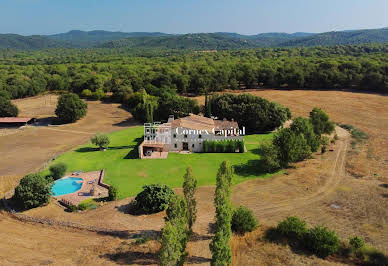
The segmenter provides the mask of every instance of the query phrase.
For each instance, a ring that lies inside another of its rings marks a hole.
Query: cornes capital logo
[[[172,128],[170,123],[164,123],[156,122],[152,123],[144,123],[144,142],[148,144],[172,144],[172,138],[190,138],[191,142],[196,140],[201,141],[205,139],[217,140],[221,141],[227,139],[232,139],[244,136],[245,134],[245,127],[240,128],[242,129],[232,127],[228,128],[220,129],[215,128],[201,129],[189,129],[181,127]]]
[[[245,126],[241,129],[236,128],[232,127],[228,129],[215,130],[217,129],[215,128],[210,129],[212,130],[204,130],[188,129],[180,127],[174,128],[174,132],[178,135],[191,135],[195,136],[202,135],[211,135],[228,137],[229,136],[244,136],[245,134]]]

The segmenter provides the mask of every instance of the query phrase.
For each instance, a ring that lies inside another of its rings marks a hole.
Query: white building
[[[144,141],[139,147],[139,154],[140,158],[166,158],[169,152],[203,152],[203,141],[241,140],[245,132],[239,129],[237,122],[224,120],[217,120],[197,115],[190,114],[189,116],[178,119],[170,117],[167,123],[163,124],[145,124],[145,130]]]

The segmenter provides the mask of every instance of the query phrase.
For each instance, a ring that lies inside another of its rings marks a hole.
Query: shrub
[[[91,139],[91,143],[94,145],[98,146],[100,150],[107,148],[110,143],[109,137],[105,134],[100,133],[96,133]]]
[[[349,245],[355,250],[357,250],[363,247],[364,245],[364,241],[361,237],[355,236],[349,238]]]
[[[146,236],[138,236],[140,237],[136,237],[135,240],[135,245],[139,245],[144,244],[150,240],[150,238]]]
[[[14,105],[9,99],[0,96],[0,117],[17,117],[19,112],[19,111],[16,105]]]
[[[90,98],[92,95],[92,91],[88,89],[85,89],[81,92],[81,96],[85,98]]]
[[[368,139],[369,137],[370,136],[366,133],[358,129],[354,128],[351,132],[352,138],[356,139],[356,141],[361,142],[364,140]]]
[[[55,180],[62,178],[65,175],[67,168],[66,164],[60,162],[55,164],[51,166],[50,166],[49,170],[50,172],[50,176]]]
[[[29,174],[21,179],[20,183],[15,189],[14,199],[20,204],[23,208],[28,209],[41,206],[49,202],[51,195],[51,183],[48,182],[46,178],[38,174]]]
[[[314,132],[313,125],[312,125],[310,120],[306,118],[301,117],[297,117],[290,126],[291,130],[298,134],[303,134],[305,138],[307,143],[310,147],[312,152],[316,152],[318,149],[320,145],[320,138]]]
[[[284,237],[285,237],[289,240],[294,241],[300,241],[304,236],[304,235],[307,231],[307,229],[306,222],[297,217],[287,217],[287,218],[279,223],[277,227],[277,231]]]
[[[99,100],[103,98],[105,96],[105,92],[101,89],[97,89],[96,91],[92,93],[91,98],[91,99],[95,100]]]
[[[165,185],[155,184],[143,186],[143,191],[138,194],[135,198],[134,206],[136,211],[148,214],[156,213],[165,210],[168,206],[171,197],[174,193],[172,189]]]
[[[311,155],[311,149],[306,140],[303,134],[299,134],[293,131],[289,128],[283,128],[276,133],[273,140],[273,143],[279,151],[279,159],[281,166],[286,167],[292,162],[297,162],[303,160],[307,158]]]
[[[279,158],[279,151],[277,147],[271,143],[265,142],[267,143],[263,143],[260,147],[261,152],[261,159],[263,163],[263,169],[267,172],[271,173],[279,169],[280,169],[281,164]]]
[[[236,232],[242,234],[246,232],[250,232],[257,228],[258,224],[256,219],[254,216],[252,211],[247,208],[243,206],[240,206],[240,207],[234,210],[233,212],[231,224],[231,228],[233,232]]]
[[[329,134],[333,132],[334,130],[334,123],[329,120],[329,116],[322,110],[318,108],[315,107],[310,113],[310,120],[313,126],[315,134],[319,135],[319,136],[323,134]]]
[[[82,201],[77,207],[77,209],[82,211],[90,209],[94,209],[98,207],[97,203],[93,200],[95,199],[89,199]]]
[[[337,235],[334,231],[329,231],[326,227],[322,226],[319,226],[309,229],[305,235],[305,243],[306,247],[313,252],[318,256],[324,258],[336,252],[339,248],[340,241]]]
[[[87,112],[87,104],[82,101],[78,96],[78,95],[71,93],[67,93],[69,94],[64,94],[59,97],[57,107],[55,111],[55,113],[60,121],[64,123],[71,123],[76,121],[85,116]]]
[[[108,199],[109,201],[113,201],[118,199],[118,191],[116,187],[112,185],[111,184],[108,190]]]

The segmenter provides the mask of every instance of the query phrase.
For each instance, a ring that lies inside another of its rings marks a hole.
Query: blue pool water
[[[78,178],[70,177],[71,178],[66,178],[60,179],[54,182],[54,184],[52,188],[53,195],[56,196],[64,195],[78,191],[82,186],[83,180],[82,178]]]

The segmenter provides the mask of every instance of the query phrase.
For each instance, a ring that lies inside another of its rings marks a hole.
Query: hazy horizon
[[[308,0],[243,0],[238,2],[229,0],[214,0],[210,2],[205,0],[189,1],[167,0],[162,2],[157,0],[142,1],[110,0],[101,0],[97,2],[90,0],[77,1],[73,0],[63,1],[41,0],[4,0],[2,4],[2,15],[0,19],[0,33],[10,33],[24,35],[48,35],[67,32],[73,30],[91,31],[98,30],[128,32],[160,32],[174,34],[197,33],[229,32],[247,35],[253,35],[261,33],[279,32],[290,33],[300,32],[317,33],[333,31],[383,28],[388,26],[388,18],[385,14],[388,10],[388,0],[341,0],[314,1]]]

